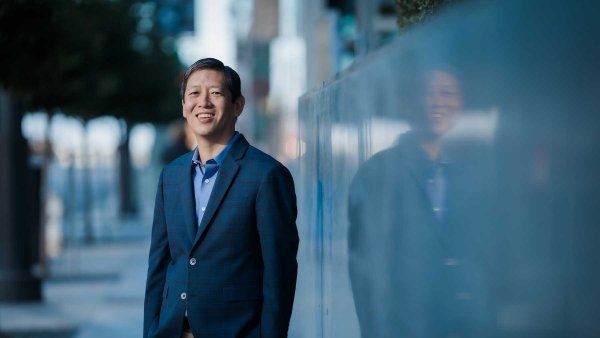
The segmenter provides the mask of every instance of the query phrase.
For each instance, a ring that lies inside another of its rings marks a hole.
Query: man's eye
[[[221,95],[221,92],[215,91],[213,91],[212,94],[215,95]]]
[[[192,92],[190,92],[189,95],[197,95],[198,92],[196,91]]]

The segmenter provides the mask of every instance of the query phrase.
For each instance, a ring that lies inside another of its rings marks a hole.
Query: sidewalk
[[[126,222],[122,224],[111,240],[87,246],[79,244],[66,248],[57,259],[50,262],[50,276],[44,281],[43,292],[44,301],[40,303],[16,304],[0,304],[0,327],[3,332],[14,332],[8,337],[65,337],[88,338],[128,338],[141,336],[143,321],[143,304],[150,231],[150,220],[137,220],[133,222]]]

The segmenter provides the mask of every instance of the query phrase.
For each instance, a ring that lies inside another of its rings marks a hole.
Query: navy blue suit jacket
[[[160,177],[156,197],[144,307],[144,338],[172,337],[180,338],[185,310],[194,336],[202,338],[231,337],[286,337],[293,304],[297,272],[296,256],[299,242],[295,221],[297,213],[293,180],[288,170],[273,158],[253,147],[240,135],[223,160],[201,224],[196,224],[192,177],[191,151],[164,167]]]

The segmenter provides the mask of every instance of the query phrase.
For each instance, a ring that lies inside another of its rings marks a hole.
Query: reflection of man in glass
[[[416,116],[416,118],[423,120],[416,123],[422,128],[416,132],[420,132],[421,144],[428,154],[430,159],[434,165],[440,165],[439,161],[440,153],[443,137],[455,123],[458,116],[463,108],[462,97],[457,79],[449,73],[442,71],[433,71],[427,75],[425,94],[425,114]]]
[[[450,146],[447,137],[464,109],[462,95],[458,78],[448,71],[435,70],[427,73],[418,93],[420,112],[411,117],[412,131],[402,135],[395,146],[377,154],[361,166],[350,189],[349,206],[350,229],[349,236],[350,274],[356,307],[363,337],[468,337],[480,335],[487,331],[489,307],[486,301],[484,263],[488,262],[484,250],[486,227],[482,216],[487,209],[480,180],[482,168],[473,158],[468,146]]]

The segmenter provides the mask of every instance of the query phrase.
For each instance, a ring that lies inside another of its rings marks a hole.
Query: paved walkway
[[[127,338],[142,336],[143,314],[143,303],[150,230],[150,220],[123,224],[122,228],[113,236],[113,240],[86,246],[80,245],[68,247],[50,265],[51,276],[44,281],[43,290],[44,299],[43,303],[7,304],[0,305],[0,327],[3,331],[22,332],[18,337],[69,337],[68,328],[78,328],[74,337],[81,338]]]

